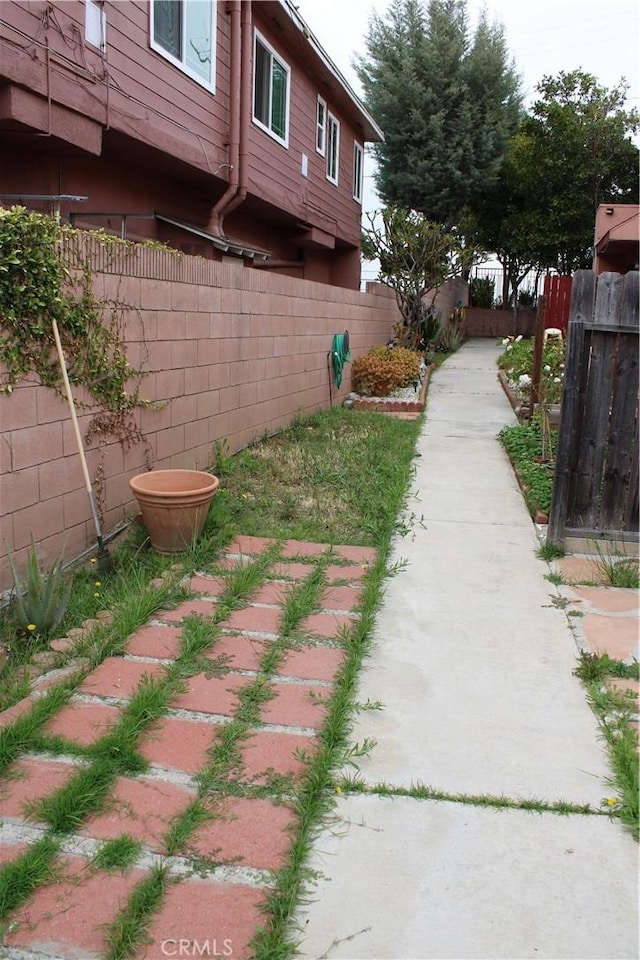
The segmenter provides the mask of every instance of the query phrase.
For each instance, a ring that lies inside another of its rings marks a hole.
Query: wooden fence
[[[574,276],[567,341],[567,350],[560,430],[548,531],[548,542],[561,546],[567,536],[590,539],[638,540],[638,390],[639,276],[637,270],[626,274],[604,273],[597,277],[592,271],[578,271]]]

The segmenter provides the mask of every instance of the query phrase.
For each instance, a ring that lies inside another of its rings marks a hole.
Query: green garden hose
[[[344,364],[351,359],[349,348],[349,335],[347,330],[344,334],[336,334],[333,338],[331,352],[335,383],[338,388],[341,388]]]

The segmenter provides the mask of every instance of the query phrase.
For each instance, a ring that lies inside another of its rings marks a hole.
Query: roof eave
[[[292,22],[307,40],[316,55],[325,67],[340,84],[359,115],[364,130],[366,142],[382,142],[385,138],[383,132],[366,108],[358,96],[313,33],[308,25],[301,16],[291,0],[277,0],[286,12]]]

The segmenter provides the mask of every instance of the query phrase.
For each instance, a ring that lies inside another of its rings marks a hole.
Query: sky
[[[557,76],[559,72],[579,69],[592,74],[606,87],[616,86],[623,76],[628,82],[627,107],[640,109],[640,3],[635,0],[537,0],[534,4],[516,0],[467,0],[467,9],[472,31],[482,8],[486,9],[490,21],[502,22],[506,41],[521,77],[526,106],[536,100],[535,85],[546,75]],[[358,95],[362,95],[360,84],[351,64],[354,53],[366,53],[365,36],[371,12],[384,17],[390,0],[295,0],[298,11],[329,56]],[[381,206],[373,184],[374,163],[368,156],[365,160],[365,181],[363,211],[373,211]]]

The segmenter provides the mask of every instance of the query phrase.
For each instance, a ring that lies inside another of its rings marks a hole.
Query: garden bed
[[[430,364],[426,369],[424,376],[417,389],[410,387],[394,391],[387,397],[369,397],[356,394],[347,395],[352,399],[352,408],[356,409],[379,412],[388,414],[407,413],[420,413],[424,407],[430,374],[437,364]]]

